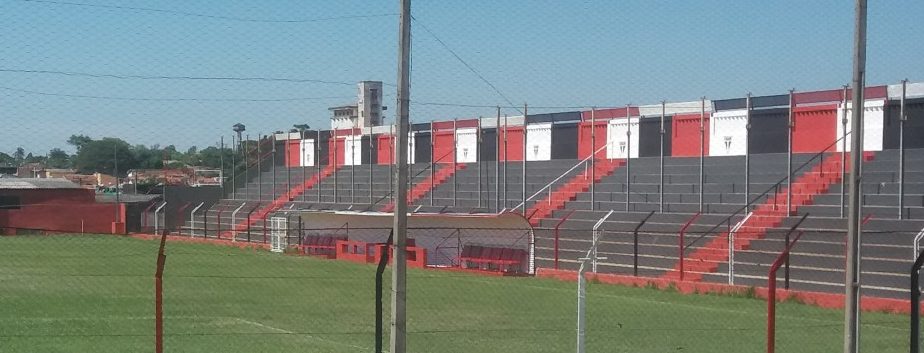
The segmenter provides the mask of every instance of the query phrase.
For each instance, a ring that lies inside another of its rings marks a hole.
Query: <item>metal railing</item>
[[[533,200],[537,196],[543,193],[546,189],[550,189],[560,180],[580,166],[586,163],[596,156],[596,154],[609,146],[604,145],[592,153],[587,157],[578,162],[573,166],[550,182],[546,185],[541,188],[522,202],[513,207],[512,209],[516,209],[525,206],[525,203]],[[522,182],[526,184],[525,178]],[[523,163],[527,163],[524,160]]]
[[[642,226],[652,217],[655,211],[651,211],[633,230],[633,275],[637,277],[638,275],[638,270],[639,238],[639,231]]]
[[[776,274],[778,270],[782,265],[784,260],[788,261],[790,251],[803,234],[800,230],[798,235],[789,243],[775,260],[772,265],[768,273],[768,298],[767,303],[768,307],[767,312],[767,353],[775,353],[775,319],[776,297]]]
[[[685,273],[684,269],[685,255],[685,251],[687,247],[685,244],[685,233],[689,226],[698,219],[702,212],[697,212],[683,225],[679,233],[679,280],[683,282]]]
[[[708,230],[702,233],[686,246],[687,248],[693,245],[703,238],[712,235],[724,224],[726,228],[730,228],[732,219],[738,216],[744,212],[750,212],[751,208],[755,203],[756,200],[760,200],[765,196],[769,196],[772,190],[776,192],[775,199],[778,194],[781,186],[797,173],[798,173],[804,168],[813,163],[816,159],[820,159],[821,174],[825,173],[824,166],[824,155],[831,149],[836,147],[837,143],[849,136],[851,132],[847,132],[841,137],[825,147],[822,151],[816,153],[807,161],[803,163],[798,167],[792,170],[792,174],[788,175],[772,185],[764,191],[755,197],[749,199],[747,204],[743,205],[714,226]],[[786,190],[787,194],[793,190]],[[702,185],[699,187],[702,189]]]

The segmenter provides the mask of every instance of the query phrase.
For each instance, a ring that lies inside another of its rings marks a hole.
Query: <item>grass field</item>
[[[374,266],[211,245],[168,242],[165,277],[165,352],[372,352],[374,325]],[[0,237],[0,352],[153,352],[153,277],[158,242],[109,236],[73,236],[31,237]],[[566,352],[574,350],[576,283],[532,278],[499,278],[436,270],[410,270],[408,282],[409,352]],[[683,295],[669,291],[591,284],[588,293],[588,352],[762,352],[765,346],[766,301],[751,298],[705,295]],[[778,308],[778,352],[828,352],[840,350],[843,312],[784,302]],[[869,352],[907,352],[908,316],[876,313],[863,314],[862,348]],[[386,273],[386,288],[391,277]]]

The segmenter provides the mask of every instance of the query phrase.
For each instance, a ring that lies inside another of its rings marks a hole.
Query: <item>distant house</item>
[[[114,222],[125,222],[125,209],[123,205],[114,203],[97,203],[95,191],[86,189],[77,184],[62,178],[2,178],[0,182],[0,234],[15,234],[21,231],[65,232],[124,233],[124,226],[114,227]]]

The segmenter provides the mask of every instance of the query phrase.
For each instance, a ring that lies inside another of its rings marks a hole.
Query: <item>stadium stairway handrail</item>
[[[776,190],[785,182],[801,170],[819,158],[823,161],[825,153],[839,142],[851,134],[851,132],[848,132],[824,148],[819,152],[815,153],[810,159],[802,164],[798,167],[792,170],[792,174],[786,176],[776,183],[772,185],[760,194],[752,198],[748,194],[748,202],[744,205],[709,229],[701,234],[688,244],[684,246],[683,250],[687,249],[703,238],[712,234],[721,226],[724,224],[730,225],[732,219],[742,213],[742,211],[749,211],[756,201],[769,194],[771,191]],[[788,190],[785,192],[792,192],[792,190]]]
[[[520,203],[513,207],[514,210],[523,207],[525,203],[530,201],[547,189],[551,189],[552,186],[556,183],[574,170],[581,165],[584,164],[592,158],[596,157],[597,153],[608,147],[608,143],[604,145],[592,153],[587,157],[578,162],[573,166],[553,180]],[[526,163],[525,157],[522,163]],[[524,179],[522,183],[527,183]]]

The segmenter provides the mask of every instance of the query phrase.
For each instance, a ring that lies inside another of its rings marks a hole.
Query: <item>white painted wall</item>
[[[300,154],[301,166],[315,166],[315,139],[304,139],[300,141]]]
[[[712,115],[709,126],[709,156],[725,156],[744,155],[747,150],[747,122],[747,109],[740,109],[738,110],[718,111]]]
[[[344,165],[362,165],[362,147],[361,135],[344,136],[344,141]]]
[[[477,156],[478,152],[477,147],[477,128],[462,128],[456,130],[456,146],[455,150],[456,154],[456,163],[470,163],[477,162]]]
[[[639,117],[635,117],[628,119],[622,118],[609,120],[607,127],[607,145],[606,154],[608,159],[638,158],[639,142]],[[630,133],[629,137],[626,135],[627,129]]]
[[[883,136],[884,110],[885,100],[872,100],[864,102],[864,116],[863,121],[864,125],[863,132],[863,141],[864,151],[881,151],[883,148]],[[837,132],[836,137],[839,139],[844,136],[844,128],[841,122],[844,112],[842,103],[838,108],[837,113]],[[848,103],[846,112],[847,124],[847,133],[851,132],[852,116],[852,103]],[[848,135],[846,138],[847,142],[846,151],[851,151],[851,140],[852,136]],[[844,145],[840,140],[837,144],[837,151],[842,152]]]
[[[540,123],[536,124],[531,124],[527,125],[526,147],[526,161],[540,161],[551,160],[552,127],[552,123]]]

